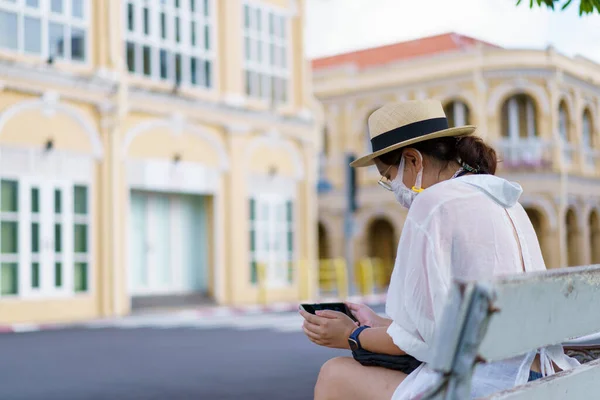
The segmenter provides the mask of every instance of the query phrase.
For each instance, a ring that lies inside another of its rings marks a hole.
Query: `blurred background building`
[[[348,185],[348,159],[371,151],[366,120],[374,110],[387,102],[413,99],[436,98],[443,103],[450,125],[473,124],[479,127],[478,134],[495,147],[501,159],[498,174],[521,184],[524,189],[522,201],[535,227],[548,268],[600,263],[600,76],[600,65],[581,57],[570,58],[557,53],[552,47],[545,50],[515,50],[502,48],[470,37],[450,33],[416,40],[378,47],[313,60],[313,84],[316,96],[323,103],[326,116],[319,170],[319,254],[321,258],[347,257],[358,260],[368,257],[381,259],[389,274],[406,213],[396,202],[394,196],[376,185],[380,177],[375,167],[356,170],[356,209],[350,226],[345,220],[349,195],[354,191]]]
[[[236,304],[256,302],[258,265],[264,265],[270,302],[298,299],[298,260],[316,258],[316,191],[318,129],[312,102],[310,66],[304,58],[303,27],[304,0],[138,0],[116,1],[68,0],[0,0],[0,322],[75,320],[126,313],[140,307],[209,302]]]

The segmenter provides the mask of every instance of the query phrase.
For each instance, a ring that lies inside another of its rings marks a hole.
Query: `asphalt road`
[[[197,329],[181,327],[165,329],[151,328],[44,331],[32,333],[0,334],[0,400],[143,399],[275,399],[279,400],[312,399],[313,389],[320,366],[329,358],[350,352],[318,347],[307,340],[301,332],[287,333],[264,329],[244,331],[232,329]]]

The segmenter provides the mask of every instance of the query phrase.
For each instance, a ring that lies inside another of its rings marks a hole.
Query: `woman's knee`
[[[348,376],[345,372],[347,369],[349,363],[355,362],[352,358],[346,357],[336,357],[325,362],[321,368],[319,374],[315,388],[315,399],[333,399],[338,398],[338,394],[341,394],[344,386],[344,381]]]

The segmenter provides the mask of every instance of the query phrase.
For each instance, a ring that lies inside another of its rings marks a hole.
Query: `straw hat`
[[[351,163],[351,167],[365,167],[374,164],[374,159],[391,151],[420,142],[442,137],[470,135],[477,129],[471,125],[449,128],[447,119],[441,103],[436,100],[415,100],[388,104],[373,112],[368,119],[368,124],[373,152],[358,159]]]

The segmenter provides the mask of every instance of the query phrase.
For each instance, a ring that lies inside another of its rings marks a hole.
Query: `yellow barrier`
[[[338,297],[343,300],[347,299],[348,295],[348,277],[346,264],[345,260],[341,259],[333,259],[336,275]]]
[[[358,287],[361,294],[365,295],[385,291],[389,283],[393,266],[392,262],[385,262],[379,258],[364,258],[359,261],[356,267],[355,282]]]
[[[299,297],[300,301],[308,301],[314,299],[316,294],[318,285],[317,278],[318,272],[315,267],[317,262],[318,261],[302,260],[299,263],[299,280],[298,284],[299,290]]]
[[[375,287],[375,273],[374,260],[367,258],[365,259],[361,259],[358,264],[358,269],[356,275],[357,284],[360,292],[363,295],[373,294]]]
[[[341,299],[347,299],[349,289],[348,272],[345,260],[341,258],[334,259],[324,259],[318,260],[317,268],[307,260],[303,260],[300,264],[301,277],[300,288],[300,299],[307,299],[312,298],[316,293],[318,288],[320,295],[331,296],[335,296]],[[386,290],[391,274],[391,266],[389,262],[385,262],[378,258],[365,258],[358,261],[355,267],[354,281],[362,295],[367,295]]]
[[[344,259],[339,258],[335,259],[325,259],[319,260],[318,279],[319,287],[321,294],[327,294],[331,295],[335,292],[337,297],[341,299],[346,299],[348,296],[348,277],[346,263]]]

